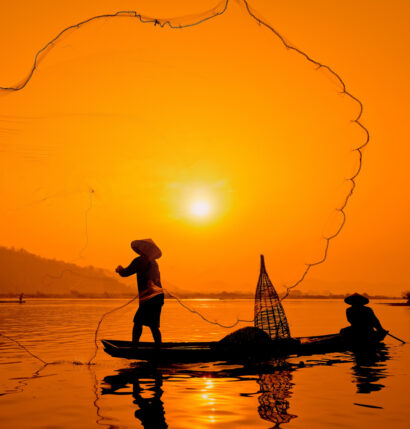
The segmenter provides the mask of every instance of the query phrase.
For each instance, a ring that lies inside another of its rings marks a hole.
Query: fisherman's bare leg
[[[142,325],[133,323],[135,324],[134,325],[132,333],[132,342],[138,344],[140,338],[142,333]]]
[[[156,348],[160,348],[162,343],[162,336],[159,328],[157,327],[150,327],[155,344]]]

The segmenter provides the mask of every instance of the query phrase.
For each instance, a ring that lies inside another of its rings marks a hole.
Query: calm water
[[[93,337],[96,324],[102,313],[126,301],[120,300],[31,300],[23,305],[0,304],[0,331],[19,341],[44,360],[60,362],[46,367],[9,341],[0,336],[0,426],[19,428],[91,428],[101,426],[116,428],[271,428],[278,424],[283,428],[408,428],[410,417],[409,399],[410,395],[410,349],[391,339],[386,340],[386,350],[359,362],[350,353],[343,353],[287,359],[291,363],[305,362],[305,367],[276,370],[273,366],[252,371],[236,366],[202,364],[165,366],[155,369],[147,364],[112,358],[99,350],[95,366],[73,365],[72,361],[85,362],[93,355]],[[344,318],[345,304],[339,301],[319,300],[287,300],[285,306],[293,336],[300,336],[333,333],[346,325]],[[177,302],[167,300],[163,311],[162,326],[164,340],[218,340],[230,331],[210,325],[180,307]],[[252,318],[253,300],[191,301],[186,302],[212,319],[231,324],[237,317]],[[385,306],[373,301],[372,306],[386,328],[399,337],[409,339],[410,308]],[[102,327],[100,338],[129,339],[136,304],[132,305],[107,317]],[[150,340],[149,335],[144,333],[142,339]]]

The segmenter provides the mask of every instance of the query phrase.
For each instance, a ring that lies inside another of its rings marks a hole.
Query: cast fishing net
[[[155,237],[167,253],[167,279],[185,289],[211,285],[215,291],[225,290],[226,272],[230,273],[229,281],[243,291],[253,283],[253,270],[241,271],[261,250],[276,262],[275,276],[288,292],[303,280],[311,268],[325,261],[330,240],[340,233],[345,221],[345,208],[355,188],[362,161],[362,150],[369,138],[367,130],[361,123],[362,103],[346,89],[345,83],[335,71],[294,46],[245,1],[235,2],[226,0],[204,14],[171,20],[152,18],[133,11],[105,12],[85,10],[78,19],[68,14],[44,40],[36,40],[34,62],[27,72],[2,74],[0,111],[1,151],[0,167],[4,179],[0,184],[5,209],[1,215],[3,245],[27,248],[45,256],[102,266],[109,266],[132,234]],[[183,212],[169,213],[193,186],[213,194],[217,204],[223,201],[230,220],[223,229],[219,225],[210,233],[187,227]],[[261,274],[256,322],[273,338],[285,338],[290,334],[276,293],[269,292],[267,271]],[[32,284],[74,283],[71,272],[66,270],[53,276],[49,273]],[[243,247],[243,235],[236,233],[256,225],[261,226]],[[77,289],[83,290],[91,283],[85,278]],[[332,220],[324,230],[329,213],[334,213]],[[45,233],[47,237],[47,249],[41,248]],[[107,233],[116,239],[108,246]],[[212,259],[206,245],[213,243]],[[154,201],[145,197],[152,193],[158,196]],[[312,219],[316,220],[314,226],[305,224]],[[264,183],[264,192],[255,192]],[[158,215],[168,210],[167,218]]]
[[[275,284],[291,288],[313,265],[324,262],[329,242],[344,224],[344,208],[352,192],[361,161],[361,149],[367,140],[366,132],[359,124],[362,104],[348,94],[344,84],[330,68],[295,48],[246,2],[224,1],[208,12],[179,19],[156,19],[134,10],[102,14],[100,6],[92,15],[88,7],[79,15],[72,12],[76,5],[71,6],[60,23],[48,16],[52,29],[30,44],[33,53],[25,58],[32,66],[20,69],[13,80],[12,67],[1,67],[0,132],[2,180],[0,186],[4,207],[0,216],[2,245],[23,248],[44,257],[107,268],[123,261],[130,240],[143,236],[154,236],[166,253],[164,260],[167,281],[180,289],[215,292],[250,289],[254,281],[252,261],[261,251],[276,263]],[[88,280],[67,271],[62,277],[54,272],[29,284],[26,293],[35,293],[34,284],[74,286],[81,292],[89,292]],[[187,202],[207,197],[216,214],[208,222],[190,218]],[[236,231],[249,230],[243,247],[244,237]],[[16,58],[24,52],[16,49]]]

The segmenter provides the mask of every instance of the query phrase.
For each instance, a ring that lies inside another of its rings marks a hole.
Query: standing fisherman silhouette
[[[148,326],[151,330],[156,347],[160,348],[162,340],[160,329],[160,316],[164,300],[164,295],[160,279],[160,274],[158,265],[156,260],[162,256],[162,252],[151,239],[145,239],[141,240],[136,240],[131,243],[131,248],[140,256],[134,259],[129,266],[125,268],[120,265],[116,268],[116,272],[123,277],[127,277],[136,273],[137,277],[139,296],[139,307],[134,317],[134,325],[132,335],[132,340],[135,345],[138,344],[142,331],[143,325]]]
[[[351,306],[346,309],[346,315],[351,326],[341,330],[341,333],[350,337],[355,340],[363,340],[363,341],[376,339],[380,341],[385,337],[388,332],[383,327],[371,308],[365,305],[369,303],[369,299],[357,293],[353,294],[353,295],[346,297],[344,301]]]

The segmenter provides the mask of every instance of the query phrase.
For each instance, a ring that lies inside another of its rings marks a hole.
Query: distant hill
[[[0,297],[15,297],[23,292],[26,297],[69,297],[76,298],[99,297],[134,297],[137,293],[137,285],[134,277],[126,279],[116,278],[115,274],[103,269],[91,266],[83,267],[70,263],[41,257],[22,250],[11,249],[0,246]],[[186,291],[164,280],[162,286],[170,291],[171,295],[186,299],[194,298],[237,299],[254,298],[254,291],[221,291],[216,293],[193,291]],[[352,292],[336,294],[326,290],[321,291],[309,290],[305,292],[298,290],[293,290],[289,297],[291,299],[316,299],[321,298],[342,299]],[[306,285],[322,286],[332,289],[332,283],[323,283],[313,280],[307,280]],[[389,299],[400,298],[384,295],[368,295],[363,291],[362,293],[370,298]],[[283,289],[277,291],[282,296]],[[347,290],[356,290],[347,286]]]
[[[17,250],[0,247],[0,296],[16,296],[22,292],[27,296],[76,297],[105,297],[136,296],[137,288],[130,287],[111,276],[106,271],[91,266],[87,267],[81,267],[77,265],[56,260],[43,258],[23,250]]]

